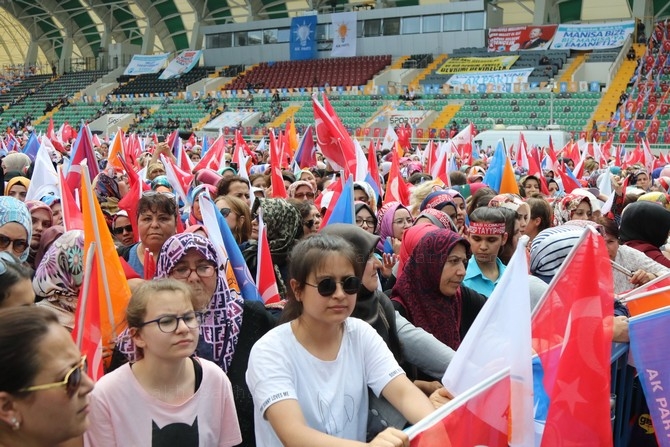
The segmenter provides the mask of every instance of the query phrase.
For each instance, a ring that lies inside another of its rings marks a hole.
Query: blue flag
[[[507,159],[506,151],[505,151],[502,140],[499,140],[496,146],[495,151],[483,180],[484,183],[494,190],[499,192],[501,184],[504,170]]]
[[[40,145],[35,132],[32,132],[24,148],[23,153],[29,156],[33,162],[35,160],[37,152],[38,152]]]
[[[342,192],[338,198],[326,225],[337,223],[354,224],[355,222],[355,213],[353,189],[353,176],[350,175],[346,183],[344,184]]]

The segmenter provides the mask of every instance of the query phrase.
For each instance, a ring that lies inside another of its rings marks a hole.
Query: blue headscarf
[[[29,246],[32,235],[32,220],[31,215],[26,205],[22,202],[10,196],[0,196],[0,227],[1,227],[10,222],[16,222],[25,228],[27,232],[27,236],[28,246],[22,254],[18,257],[21,262],[26,262],[29,254]]]

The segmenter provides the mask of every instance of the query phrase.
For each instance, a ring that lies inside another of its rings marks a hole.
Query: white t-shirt
[[[90,400],[90,425],[84,437],[86,447],[227,447],[242,443],[230,382],[226,375],[215,363],[202,359],[198,359],[202,367],[202,381],[196,393],[185,402],[179,405],[168,404],[153,397],[145,391],[135,377],[128,363],[118,369],[102,377],[96,384]]]
[[[370,325],[359,319],[347,318],[343,338],[336,360],[323,361],[310,354],[296,339],[289,323],[278,326],[262,337],[252,348],[246,375],[246,380],[254,400],[255,435],[258,447],[282,446],[271,425],[264,417],[265,411],[274,403],[287,399],[294,399],[298,401],[308,426],[312,428],[336,437],[352,440],[365,441],[368,415],[367,386],[378,396],[391,380],[404,372],[399,366],[383,340]]]

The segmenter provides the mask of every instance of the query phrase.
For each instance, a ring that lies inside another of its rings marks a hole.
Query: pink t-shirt
[[[118,369],[102,377],[97,383],[91,395],[89,420],[91,425],[85,435],[85,446],[96,447],[226,447],[242,443],[230,382],[224,372],[214,363],[203,359],[199,359],[203,372],[202,382],[197,392],[185,402],[179,405],[172,405],[159,400],[148,394],[136,379],[129,364],[124,365]]]

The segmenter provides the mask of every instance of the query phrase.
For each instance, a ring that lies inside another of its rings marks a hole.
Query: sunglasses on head
[[[11,243],[13,251],[17,253],[23,253],[28,246],[28,239],[12,239],[4,235],[0,235],[0,249],[5,250]]]
[[[132,233],[133,231],[132,225],[125,225],[127,226],[117,227],[113,229],[113,233],[116,235],[120,235],[124,233],[125,232]]]
[[[61,387],[65,387],[68,396],[71,397],[77,392],[81,384],[83,374],[86,373],[87,369],[86,355],[83,355],[80,360],[79,363],[69,370],[62,381],[46,384],[27,387],[19,390],[19,392],[30,392]]]
[[[312,287],[315,287],[320,295],[326,297],[333,295],[337,289],[337,284],[341,284],[344,292],[347,294],[357,294],[361,284],[361,280],[355,276],[350,276],[345,278],[341,281],[337,281],[333,278],[325,278],[315,285],[306,282],[305,284]]]
[[[142,197],[143,197],[165,196],[173,200],[176,198],[175,194],[168,192],[160,192],[151,190],[147,190],[142,193]]]

